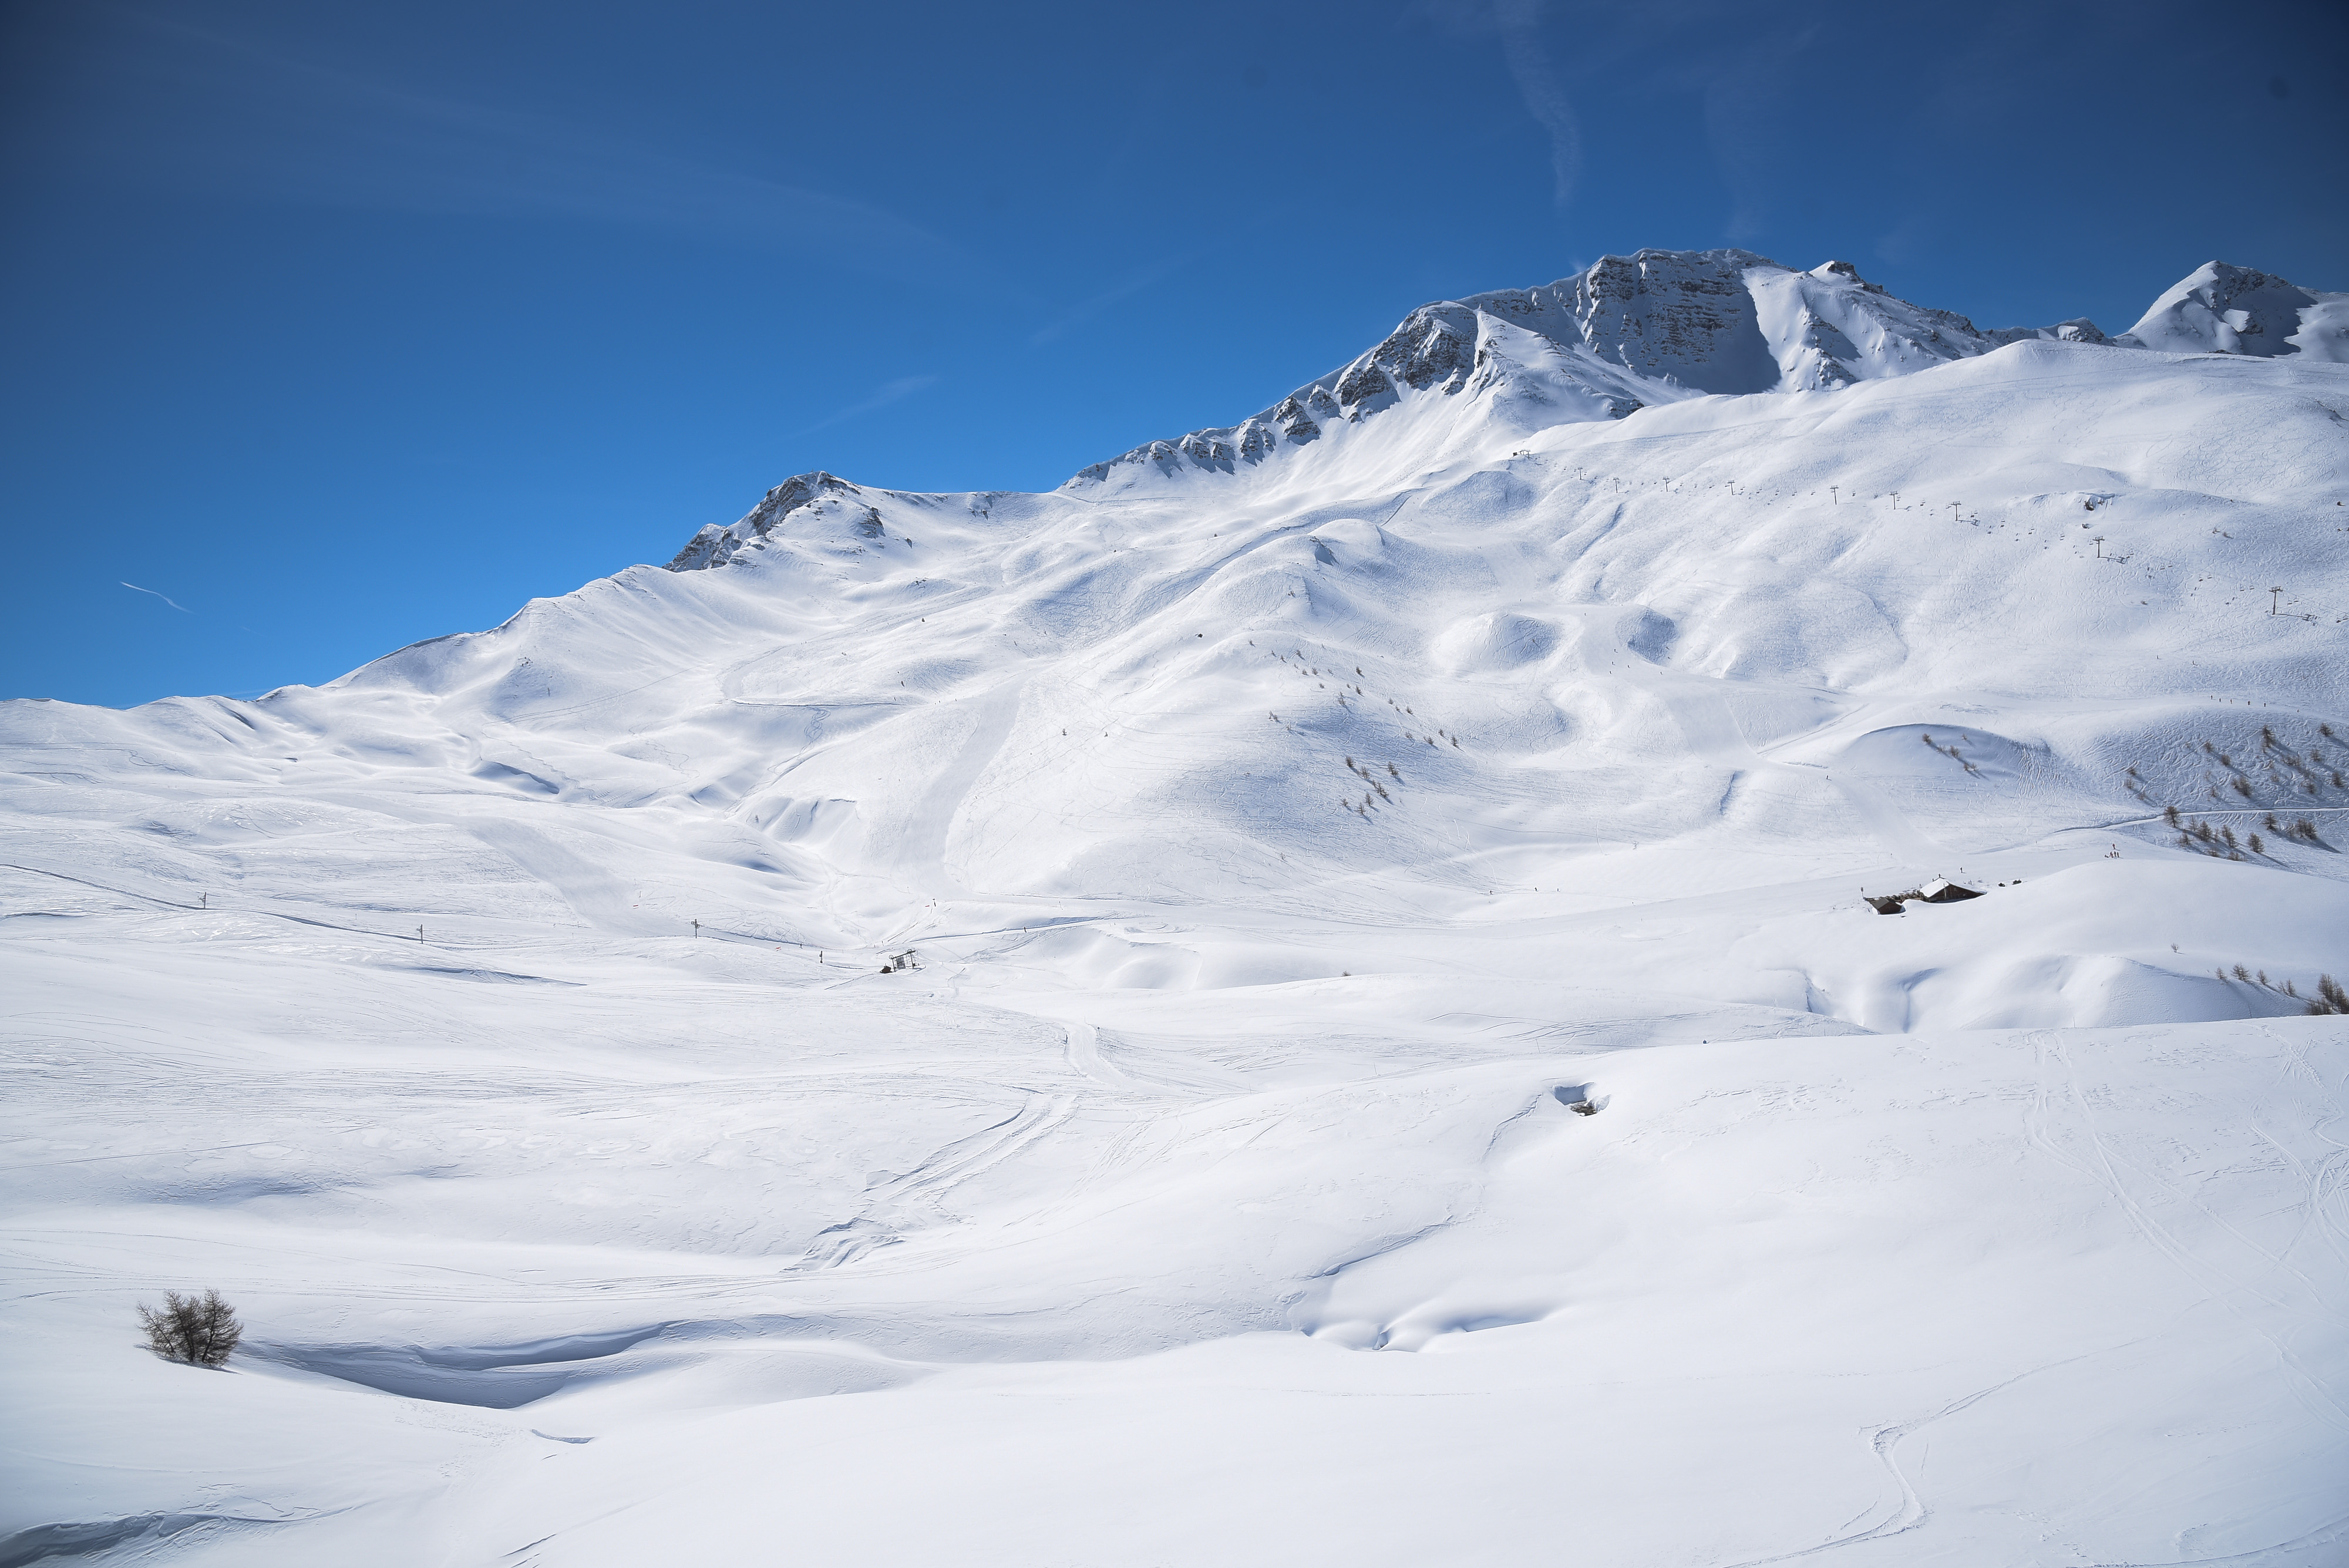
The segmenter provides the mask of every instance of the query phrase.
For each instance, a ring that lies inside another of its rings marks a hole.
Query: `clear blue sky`
[[[1143,441],[1232,421],[1368,347],[1419,302],[1564,276],[1609,251],[1738,244],[1802,267],[1842,256],[1899,295],[2002,326],[2087,315],[2117,332],[2164,287],[2214,256],[2349,290],[2349,8],[2329,3],[1914,5],[1449,0],[1102,5],[240,0],[20,0],[0,11],[7,623],[0,691],[108,704],[326,680],[407,641],[496,624],[528,598],[672,553],[698,525],[736,518],[771,483],[814,467],[901,489],[1043,488]]]

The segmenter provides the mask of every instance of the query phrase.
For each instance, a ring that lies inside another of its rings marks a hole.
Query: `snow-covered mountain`
[[[2349,293],[2318,293],[2261,272],[2212,261],[2165,293],[2121,341],[2171,353],[2220,353],[2266,357],[2292,356],[2333,362],[2349,362]]]
[[[1332,421],[1352,425],[1421,393],[1469,394],[1475,422],[1537,429],[1568,421],[1623,418],[1640,408],[1702,394],[1733,395],[1820,389],[1913,372],[2031,337],[2103,343],[2105,335],[2084,318],[2051,327],[1980,331],[1962,315],[1909,305],[1861,278],[1851,263],[1832,261],[1801,273],[1741,249],[1694,252],[1641,251],[1630,257],[1604,256],[1582,275],[1537,288],[1501,291],[1421,306],[1376,348],[1238,425],[1149,444],[1081,472],[1072,487],[1117,482],[1122,465],[1234,468],[1320,438]]]
[[[678,554],[307,689],[109,711],[30,701],[0,708],[12,1083],[9,1388],[39,1454],[16,1460],[0,1561],[155,1547],[220,1563],[752,1560],[774,1547],[834,1563],[1522,1563],[1573,1548],[1609,1563],[2329,1563],[2344,1547],[2349,1014],[2312,1012],[2349,972],[2349,382],[2338,296],[2213,263],[2112,340],[2085,321],[1998,331],[1890,297],[1838,263],[1805,273],[1723,250],[1608,258],[1576,279],[1423,306],[1375,348],[1237,425],[1142,447],[1045,493],[907,494],[806,473]],[[214,1283],[251,1324],[232,1378],[204,1377],[124,1346],[134,1303]],[[1982,898],[1907,902],[1943,877]]]

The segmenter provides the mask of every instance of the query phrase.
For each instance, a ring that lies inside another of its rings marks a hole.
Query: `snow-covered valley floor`
[[[323,688],[112,711],[7,703],[0,797],[9,1469],[0,1566],[62,1559],[233,1563],[1219,1565],[2333,1564],[2349,1557],[2349,1016],[2308,1013],[2323,977],[2349,978],[2348,366],[2034,339],[1829,389],[1656,397],[1627,418],[1575,411],[1519,328],[1494,321],[1476,365],[1250,467],[1148,458],[1041,495],[904,496],[812,476],[678,571],[637,567],[478,634],[417,645]],[[135,1305],[212,1285],[240,1309],[247,1339],[219,1371],[159,1361],[140,1345]],[[1984,896],[1882,916],[1866,902],[1941,876]]]

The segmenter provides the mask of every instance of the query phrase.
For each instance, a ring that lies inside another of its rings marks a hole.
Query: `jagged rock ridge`
[[[1548,377],[1587,395],[1584,417],[1620,419],[1649,404],[1692,395],[1822,389],[1967,358],[2028,337],[2102,343],[2106,335],[2085,319],[2044,328],[1977,329],[1966,317],[1899,300],[1839,260],[1800,273],[1747,250],[1651,251],[1602,258],[1583,274],[1539,287],[1491,292],[1421,306],[1371,350],[1240,424],[1149,443],[1078,473],[1070,487],[1099,483],[1124,465],[1230,469],[1316,440],[1331,419],[1352,421],[1392,405],[1408,392],[1458,393],[1507,376],[1501,327],[1528,335]]]
[[[821,471],[793,476],[771,489],[757,506],[732,525],[707,524],[667,565],[672,572],[725,566],[743,545],[764,537],[789,514],[825,494],[854,492],[854,484]]]
[[[1507,416],[1526,428],[1580,421],[1623,420],[1646,406],[1699,396],[1824,391],[1971,358],[2018,342],[2042,340],[2164,351],[2349,359],[2349,294],[2322,294],[2254,270],[2212,261],[2165,294],[2128,334],[2110,337],[2085,317],[2039,327],[1979,328],[1966,317],[1894,297],[1843,260],[1800,272],[1749,251],[1730,248],[1604,256],[1580,275],[1533,288],[1495,291],[1419,306],[1375,348],[1237,424],[1149,442],[1080,472],[1061,488],[1076,493],[1113,482],[1198,470],[1235,473],[1420,397],[1489,393],[1508,402]],[[704,526],[667,565],[675,572],[727,565],[740,549],[761,545],[788,516],[832,503],[862,506],[860,487],[820,471],[787,479],[735,524]],[[881,514],[867,506],[860,526],[878,530]]]

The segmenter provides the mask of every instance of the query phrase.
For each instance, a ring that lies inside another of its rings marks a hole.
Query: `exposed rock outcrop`
[[[854,493],[858,487],[826,472],[819,471],[797,475],[771,489],[757,506],[732,525],[708,524],[698,531],[667,566],[669,571],[686,571],[726,565],[745,544],[765,537],[790,514],[825,494]]]

